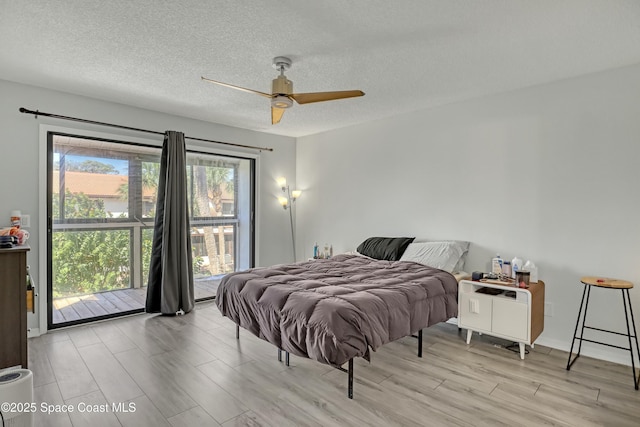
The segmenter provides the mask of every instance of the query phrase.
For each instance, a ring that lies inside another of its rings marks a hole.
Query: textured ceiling
[[[484,95],[524,87],[640,62],[640,0],[410,0],[397,2],[376,0],[183,1],[137,0],[0,0],[0,78],[208,121],[277,134],[301,136]],[[362,89],[365,97],[295,106],[287,111],[280,125],[270,125],[269,101],[259,96],[201,82],[201,76],[270,93],[270,82],[277,74],[271,65],[273,56],[288,55],[295,63],[286,74],[294,83],[295,92]]]

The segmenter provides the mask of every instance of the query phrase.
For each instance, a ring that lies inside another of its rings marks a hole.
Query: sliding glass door
[[[159,174],[160,147],[64,134],[49,133],[48,264],[49,328],[53,328],[142,311],[145,302]],[[214,298],[219,280],[227,273],[253,266],[253,248],[254,160],[202,152],[188,151],[187,172],[196,299]]]

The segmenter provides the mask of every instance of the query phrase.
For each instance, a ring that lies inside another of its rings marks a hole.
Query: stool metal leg
[[[236,325],[236,339],[239,339],[239,332],[240,328],[239,325]]]
[[[282,360],[282,350],[278,348],[278,361],[281,362]]]
[[[638,381],[640,378],[636,381],[636,376],[635,361],[632,342],[631,337],[631,333],[629,325],[629,314],[627,310],[627,300],[628,298],[630,312],[631,312],[632,321],[634,332],[634,336],[636,343],[636,350],[638,350],[637,331],[636,333],[635,323],[631,306],[631,302],[629,294],[628,289],[622,289],[623,302],[625,313],[625,318],[627,330],[627,335],[629,343],[629,350],[631,354],[631,359],[633,376],[634,386],[637,391],[638,389]],[[625,296],[625,290],[627,291],[626,294],[626,299]]]
[[[580,322],[580,318],[584,304],[585,300],[585,296],[587,295],[587,289],[588,285],[585,284],[584,286],[582,298],[580,307],[577,318],[576,325],[573,338],[568,360],[567,367],[566,369],[569,370],[572,365],[579,356],[580,355],[580,351],[582,340],[582,336],[584,329],[584,321],[586,318],[586,306],[585,309],[584,316],[582,326],[583,324],[578,352],[576,356],[573,361],[571,360],[573,352],[575,341],[577,337],[577,333]],[[587,307],[588,305],[588,296],[587,298]]]
[[[418,332],[418,357],[421,358],[422,358],[423,346],[423,331],[421,328]]]
[[[636,354],[640,361],[640,346],[638,342],[638,336],[636,328],[635,321],[632,308],[629,292],[629,289],[626,289],[626,293],[629,304],[629,309],[630,311],[633,328],[636,345]],[[638,390],[640,385],[640,375],[639,373],[637,381],[636,379],[635,389]]]
[[[584,309],[584,313],[582,321],[582,326],[580,338],[580,341],[578,349],[578,355],[580,355],[581,351],[581,347],[583,340],[584,331],[586,324],[586,320],[589,303],[590,298],[591,286],[588,286],[586,300]]]

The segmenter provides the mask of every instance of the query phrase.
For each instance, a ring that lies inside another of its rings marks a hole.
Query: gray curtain
[[[166,131],[162,151],[156,208],[155,222],[145,311],[152,313],[175,314],[181,310],[188,313],[195,305],[189,218],[187,196],[186,151],[183,132]]]

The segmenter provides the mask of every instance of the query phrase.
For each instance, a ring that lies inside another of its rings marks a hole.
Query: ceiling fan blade
[[[272,124],[276,124],[279,123],[286,109],[273,107],[271,109],[272,120]]]
[[[366,93],[360,90],[350,90],[348,91],[318,92],[314,93],[304,93],[292,94],[288,96],[293,99],[298,103],[302,104],[334,100],[362,96]]]
[[[212,83],[231,88],[243,91],[260,95],[272,99],[273,95],[262,92],[233,85],[230,84],[217,81],[203,77],[201,77],[202,80],[207,82]]]

